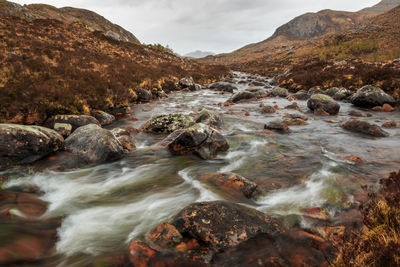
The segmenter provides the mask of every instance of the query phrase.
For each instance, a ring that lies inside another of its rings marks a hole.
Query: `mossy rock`
[[[188,128],[195,123],[191,117],[187,115],[181,114],[160,114],[154,116],[143,125],[140,129],[140,131],[148,133],[162,133],[166,134],[171,133],[177,130],[182,129]]]

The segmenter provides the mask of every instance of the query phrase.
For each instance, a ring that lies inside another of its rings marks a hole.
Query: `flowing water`
[[[341,102],[340,115],[331,117],[318,117],[308,112],[306,101],[296,101],[309,119],[307,126],[291,126],[292,133],[288,135],[273,134],[263,131],[264,124],[290,113],[300,113],[294,110],[284,109],[272,114],[260,114],[260,103],[284,107],[292,103],[282,98],[264,98],[226,107],[222,104],[232,95],[208,90],[192,92],[173,93],[167,99],[135,106],[133,114],[137,121],[127,118],[118,121],[109,128],[129,125],[138,128],[153,115],[161,113],[195,113],[205,108],[221,114],[224,124],[220,131],[228,139],[231,149],[213,160],[204,161],[192,156],[171,156],[168,152],[150,149],[152,145],[162,140],[166,136],[140,133],[136,137],[137,151],[116,162],[98,166],[62,171],[51,171],[41,165],[7,171],[2,174],[10,177],[2,189],[18,191],[26,191],[33,187],[39,188],[40,198],[48,203],[47,211],[42,217],[30,223],[22,230],[11,222],[4,223],[2,227],[0,246],[6,245],[12,235],[39,235],[45,232],[51,219],[61,220],[58,228],[56,245],[51,254],[44,262],[61,266],[79,266],[91,263],[104,256],[126,252],[129,242],[137,238],[143,238],[159,223],[168,221],[184,207],[194,202],[224,199],[234,201],[230,196],[199,181],[198,177],[203,174],[218,172],[235,172],[255,182],[266,192],[257,202],[249,201],[243,204],[284,220],[289,225],[300,224],[308,228],[301,211],[306,208],[321,207],[327,210],[336,222],[341,220],[341,211],[353,207],[366,198],[361,185],[375,185],[381,177],[399,168],[400,158],[400,129],[389,129],[390,138],[374,138],[348,132],[341,128],[339,124],[351,117],[347,114],[355,108],[350,104]],[[379,125],[388,120],[400,121],[400,112],[385,113],[372,112],[372,117],[362,118]],[[248,83],[235,84],[241,91],[249,87]],[[247,78],[244,74],[237,73],[236,82]],[[353,160],[355,155],[363,160]],[[25,214],[16,212],[20,217]],[[252,115],[245,116],[246,111]]]

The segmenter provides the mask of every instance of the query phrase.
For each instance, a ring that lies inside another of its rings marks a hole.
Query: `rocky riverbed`
[[[124,265],[145,266],[163,263],[169,266],[239,266],[272,265],[280,266],[327,265],[335,258],[335,246],[339,244],[343,235],[362,226],[362,216],[357,207],[368,199],[363,185],[377,186],[378,179],[400,167],[400,115],[392,98],[375,87],[366,86],[354,94],[342,88],[321,89],[313,88],[293,94],[275,84],[273,79],[241,73],[233,73],[230,78],[202,89],[189,80],[181,81],[188,84],[188,91],[171,93],[168,98],[133,106],[131,113],[114,122],[112,117],[99,111],[91,117],[55,117],[48,126],[58,131],[36,128],[33,132],[11,125],[3,125],[1,142],[2,188],[0,195],[0,264],[73,265]]]

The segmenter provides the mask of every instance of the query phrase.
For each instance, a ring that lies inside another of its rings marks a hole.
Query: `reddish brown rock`
[[[136,240],[129,245],[129,254],[130,262],[136,267],[145,267],[149,266],[148,262],[149,263],[151,259],[155,256],[157,252],[149,247],[147,244],[140,240]]]
[[[153,245],[158,249],[172,248],[178,245],[182,240],[182,236],[179,232],[174,226],[167,223],[164,223],[159,225],[149,234],[148,238],[152,244]]]
[[[319,116],[327,116],[331,115],[329,113],[324,111],[325,110],[320,109],[316,109],[315,111],[314,109],[314,115]]]
[[[328,212],[324,209],[317,207],[311,207],[313,208],[309,208],[301,210],[301,213],[302,211],[304,217],[306,217],[323,221],[329,220],[330,218],[330,216]]]
[[[46,212],[47,208],[47,203],[39,199],[39,198],[32,194],[23,193],[19,193],[18,196],[17,200],[18,208],[22,213],[30,217],[39,217],[43,215]]]
[[[274,107],[270,106],[263,106],[260,112],[262,113],[260,114],[268,114],[275,113],[276,111]]]
[[[264,129],[269,130],[275,131],[281,133],[286,134],[290,133],[290,130],[288,126],[283,123],[284,122],[280,120],[276,120],[269,123],[264,126]]]
[[[389,122],[385,122],[382,126],[384,128],[397,128],[397,124],[398,126],[397,122],[393,121],[387,121]]]
[[[309,124],[304,120],[302,119],[297,118],[299,119],[287,119],[283,120],[283,124],[285,124],[287,126],[304,126]]]
[[[389,134],[381,129],[379,126],[369,123],[369,122],[356,119],[351,119],[343,124],[342,123],[342,128],[346,129],[346,130],[354,132],[361,133],[377,137],[385,137],[389,136]]]
[[[395,111],[395,107],[394,109],[390,104],[385,104],[382,106],[377,106],[371,109],[374,111],[390,112]]]
[[[293,102],[293,103],[285,107],[285,109],[288,109],[301,110],[301,109],[298,104],[297,102]]]
[[[256,184],[241,176],[234,173],[214,173],[212,174],[208,174],[200,176],[199,180],[207,183],[212,185],[237,198],[241,198],[244,197],[249,199],[253,198],[257,198],[261,193],[258,188],[257,184]]]
[[[245,115],[246,116],[251,116],[250,112],[246,112]]]

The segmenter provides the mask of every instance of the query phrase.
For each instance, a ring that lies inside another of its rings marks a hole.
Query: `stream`
[[[341,110],[337,116],[321,117],[309,112],[306,101],[295,100],[303,112],[283,108],[293,103],[284,98],[269,98],[255,99],[229,106],[222,105],[232,94],[209,90],[171,93],[168,98],[134,106],[131,117],[124,117],[106,128],[129,126],[138,128],[153,115],[163,113],[175,113],[194,114],[205,108],[221,115],[224,123],[220,130],[229,142],[230,149],[213,160],[202,160],[193,156],[172,156],[168,152],[148,149],[166,136],[138,133],[135,138],[137,150],[118,161],[101,165],[63,171],[56,171],[46,168],[52,161],[45,159],[32,166],[8,170],[0,174],[9,178],[2,189],[20,192],[29,192],[30,188],[37,188],[36,194],[48,204],[46,212],[40,218],[32,219],[22,224],[19,220],[0,223],[0,246],[4,246],[19,236],[40,237],[55,227],[53,221],[58,221],[57,238],[50,254],[43,259],[43,265],[54,266],[80,266],[93,264],[105,257],[125,253],[130,241],[144,237],[160,223],[169,221],[182,209],[193,202],[219,200],[238,201],[225,193],[197,180],[200,175],[218,172],[235,172],[256,183],[265,193],[256,201],[239,202],[282,220],[289,226],[298,225],[306,229],[314,226],[303,214],[303,209],[319,207],[328,211],[333,225],[353,219],[343,215],[344,210],[355,209],[367,197],[362,185],[376,186],[379,179],[391,172],[399,169],[400,157],[400,128],[384,130],[390,133],[390,137],[376,138],[349,132],[341,128],[340,124],[349,119],[349,112],[357,109],[349,103],[340,102]],[[274,134],[263,130],[264,124],[282,117],[287,113],[307,115],[309,124],[304,126],[290,126],[291,134]],[[387,121],[400,121],[400,111],[388,113],[382,112],[364,111],[373,115],[365,119],[380,126]],[[247,81],[248,75],[236,72],[235,85],[240,91],[250,87]],[[261,104],[282,107],[274,114],[260,114]],[[14,210],[16,216],[27,217],[22,211]]]

